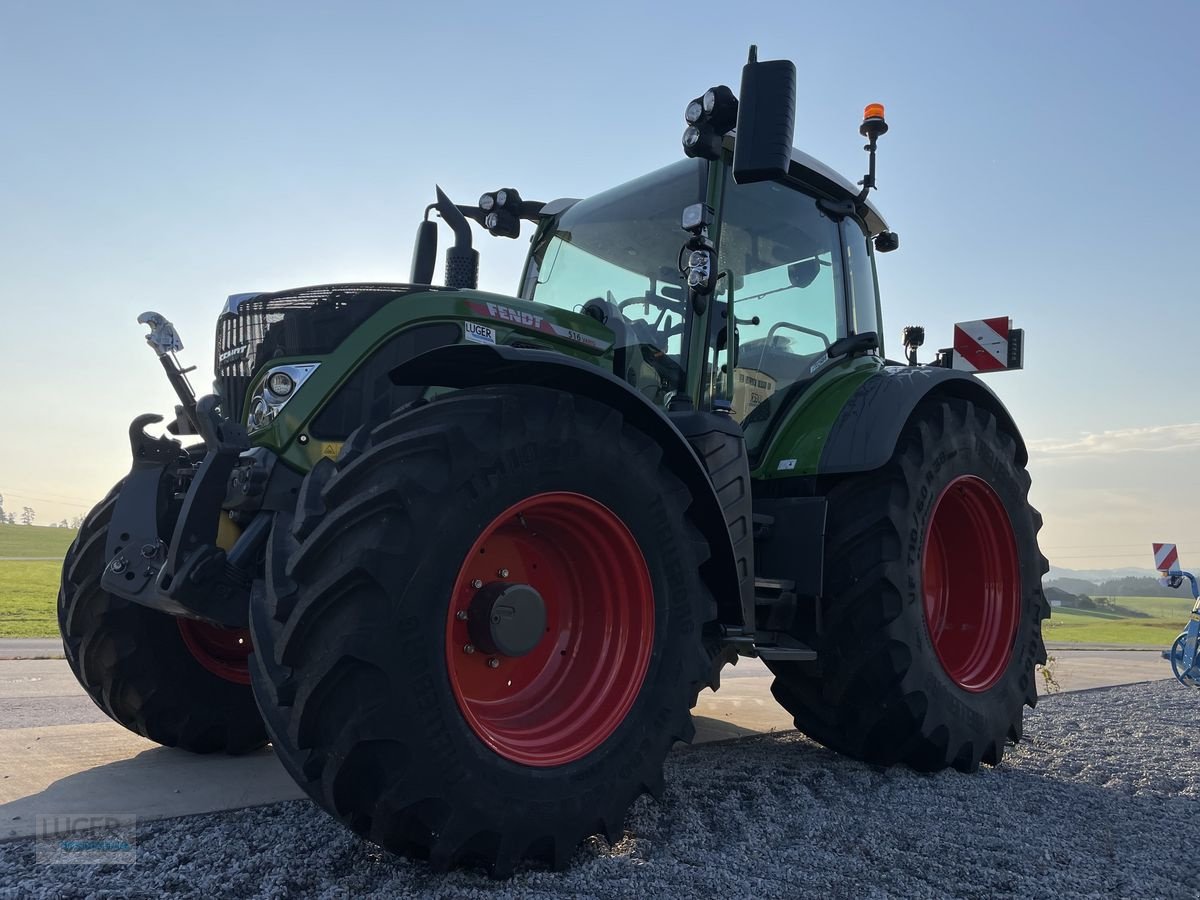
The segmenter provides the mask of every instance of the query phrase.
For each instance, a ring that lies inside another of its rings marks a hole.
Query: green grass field
[[[1104,643],[1134,645],[1150,645],[1167,647],[1184,628],[1193,603],[1188,595],[1181,592],[1179,598],[1126,597],[1112,598],[1115,604],[1145,614],[1145,618],[1129,618],[1102,611],[1090,611],[1059,608],[1053,609],[1051,618],[1043,622],[1043,634],[1046,641],[1062,643]]]
[[[58,633],[55,609],[62,558],[75,535],[75,530],[35,526],[0,525],[0,637],[55,637]]]
[[[58,561],[7,561],[0,561],[0,637],[55,637],[58,633],[55,609],[61,565]]]
[[[0,525],[0,559],[15,557],[50,557],[61,559],[65,554],[76,533],[75,529],[57,528],[37,526],[9,525]]]

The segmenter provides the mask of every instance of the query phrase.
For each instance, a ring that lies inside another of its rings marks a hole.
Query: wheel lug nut
[[[456,619],[462,621],[468,619],[468,614],[466,610],[461,610],[456,613]]]
[[[506,568],[502,568],[498,570],[498,576],[502,578],[507,578],[509,575],[509,570]]]
[[[464,645],[463,650],[464,653],[469,655],[475,653],[475,647],[469,643]]]
[[[493,669],[498,668],[499,664],[500,664],[498,659],[494,657],[488,659],[488,666]]]
[[[474,579],[471,583],[471,586],[476,589],[482,588],[483,584],[482,580],[478,579]]]

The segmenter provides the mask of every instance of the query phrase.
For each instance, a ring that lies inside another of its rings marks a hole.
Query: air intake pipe
[[[442,218],[451,228],[455,235],[455,244],[446,250],[445,286],[454,289],[476,289],[478,281],[479,253],[472,248],[472,237],[469,223],[463,214],[453,203],[440,187],[436,187],[437,201],[435,207]]]

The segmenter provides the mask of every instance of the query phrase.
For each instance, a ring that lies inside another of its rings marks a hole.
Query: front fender
[[[1016,442],[1018,464],[1025,465],[1028,460],[1027,448],[1014,420],[996,394],[974,375],[956,370],[924,366],[885,366],[852,394],[833,423],[821,455],[818,470],[820,474],[849,473],[873,470],[885,465],[891,457],[901,432],[918,403],[928,396],[937,395],[969,400],[987,409],[996,416],[999,424]]]
[[[623,380],[593,364],[554,351],[517,348],[511,346],[455,344],[428,351],[394,368],[389,375],[394,383],[402,385],[424,385],[464,388],[492,384],[517,384],[547,387],[590,398],[619,410],[627,420],[650,436],[662,447],[668,465],[688,487],[695,501],[694,515],[708,543],[712,554],[704,574],[718,601],[721,624],[753,626],[753,617],[745,619],[742,590],[748,590],[749,609],[753,610],[752,571],[747,585],[739,577],[735,553],[720,501],[697,453],[664,413]]]

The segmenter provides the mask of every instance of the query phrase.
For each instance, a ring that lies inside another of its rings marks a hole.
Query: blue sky
[[[1196,373],[1200,302],[1189,265],[1196,202],[1200,5],[1193,3],[855,4],[708,4],[537,4],[73,3],[0,1],[0,375],[6,387],[0,424],[0,488],[9,506],[33,505],[42,522],[81,512],[126,469],[125,425],[139,411],[171,409],[171,396],[134,320],[143,309],[159,309],[177,324],[206,385],[215,316],[226,293],[329,281],[406,278],[415,226],[436,182],[463,201],[500,186],[515,186],[527,197],[584,196],[678,158],[685,102],[715,82],[736,85],[749,43],[757,42],[761,58],[792,58],[800,75],[796,144],[856,180],[866,163],[857,129],[863,104],[884,101],[892,128],[881,141],[877,201],[902,239],[902,249],[879,262],[887,336],[892,345],[903,324],[925,324],[929,350],[948,345],[953,321],[1006,314],[1026,330],[1027,371],[991,377],[1033,446],[1034,499],[1047,515],[1043,543],[1055,563],[1072,568],[1147,564],[1149,540],[1176,539],[1185,558],[1200,564],[1200,378]],[[513,292],[525,243],[482,239],[482,285]]]

